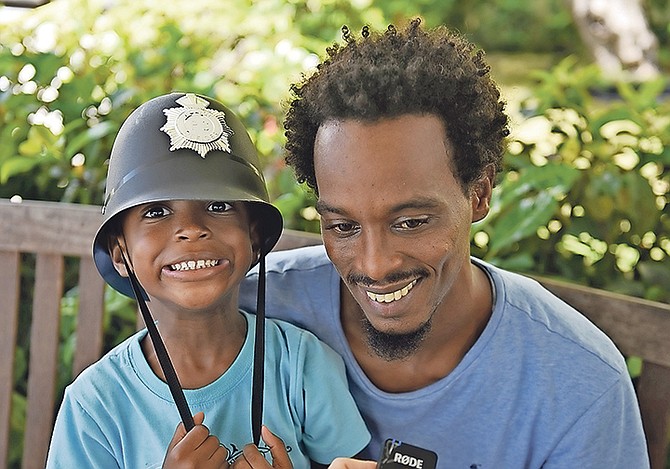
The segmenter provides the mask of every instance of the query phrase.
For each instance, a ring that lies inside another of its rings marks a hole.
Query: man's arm
[[[329,469],[372,469],[376,468],[376,462],[372,461],[346,458],[336,458],[328,468]]]
[[[352,458],[337,458],[328,466],[313,462],[311,468],[314,469],[366,469],[376,467],[376,462],[372,461],[363,460],[360,453]]]

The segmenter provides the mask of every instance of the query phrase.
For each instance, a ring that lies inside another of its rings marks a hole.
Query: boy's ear
[[[121,247],[123,240],[122,240],[115,236],[111,236],[109,241],[111,246],[109,248],[110,252],[110,256],[114,267],[121,277],[128,277],[128,273],[122,256]],[[125,246],[123,248],[125,251]]]
[[[257,220],[255,220],[250,223],[250,237],[254,260],[253,262],[254,266],[258,261],[260,257],[262,243],[261,230],[261,223]]]
[[[493,166],[491,164],[485,168],[484,173],[480,178],[472,184],[470,194],[472,205],[472,222],[476,222],[485,218],[490,209],[490,203],[492,195],[492,191],[494,186],[495,171]]]

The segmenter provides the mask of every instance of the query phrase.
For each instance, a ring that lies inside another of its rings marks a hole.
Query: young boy
[[[282,219],[277,209],[270,205],[255,149],[239,118],[217,101],[192,94],[174,93],[152,99],[135,110],[123,124],[114,144],[109,165],[103,221],[93,243],[95,262],[103,278],[118,291],[137,298],[141,308],[147,299],[160,335],[150,337],[146,329],[134,334],[86,370],[67,389],[56,421],[47,463],[47,468],[174,467],[192,461],[198,467],[225,467],[240,455],[244,446],[254,440],[250,415],[252,387],[258,388],[257,375],[252,379],[255,345],[263,342],[254,338],[258,318],[238,309],[238,286],[251,266],[264,263],[264,256],[275,244],[282,230]],[[282,439],[294,468],[325,465],[340,456],[354,456],[366,446],[370,437],[348,391],[342,363],[336,354],[307,332],[280,321],[264,320],[259,314],[259,326],[265,324],[264,399],[262,422]],[[176,387],[188,403],[186,419],[170,386],[170,361],[178,378]],[[257,446],[267,459],[276,439],[264,428],[263,439]],[[161,338],[169,354],[167,367],[154,341]],[[195,414],[194,420],[176,429],[180,416],[187,422]],[[132,285],[133,274],[140,284]]]

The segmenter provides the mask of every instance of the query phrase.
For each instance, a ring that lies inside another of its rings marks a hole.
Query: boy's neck
[[[158,328],[179,378],[182,389],[194,389],[202,387],[218,379],[232,364],[238,355],[246,339],[247,325],[245,317],[238,311],[233,314],[191,318],[187,320],[174,320],[174,316],[167,320],[159,320]],[[154,373],[165,382],[164,376],[149,336],[143,338],[141,345],[143,353]]]

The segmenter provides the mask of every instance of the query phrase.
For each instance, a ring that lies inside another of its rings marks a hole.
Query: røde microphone
[[[437,455],[435,452],[428,450],[394,439],[387,439],[383,446],[382,452],[377,465],[377,469],[396,469],[401,468],[424,469],[436,469],[437,459]]]

